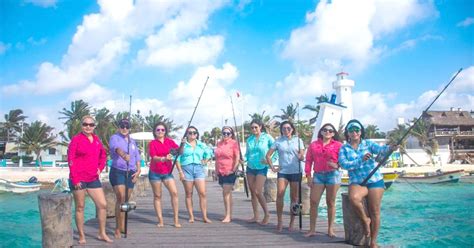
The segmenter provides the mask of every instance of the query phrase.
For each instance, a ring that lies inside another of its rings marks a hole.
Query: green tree
[[[432,163],[434,163],[432,155],[436,155],[439,147],[437,140],[429,136],[429,131],[431,124],[427,121],[420,119],[412,129],[411,128],[410,134],[414,136],[418,141],[419,144],[428,155],[430,155],[430,159]],[[416,118],[411,121],[414,123],[416,122]]]
[[[257,113],[251,114],[248,115],[251,117],[251,120],[260,120],[264,125],[267,130],[268,134],[273,135],[271,136],[275,137],[279,135],[276,122],[272,120],[270,116],[265,114],[264,110],[261,114]],[[250,121],[246,122],[245,122],[244,126],[245,134],[245,138],[247,138],[252,134],[250,126]]]
[[[70,109],[63,108],[63,110],[58,112],[64,116],[58,118],[66,121],[64,123],[66,126],[66,132],[62,132],[62,136],[67,144],[71,138],[81,131],[81,119],[85,116],[90,114],[90,110],[91,108],[88,103],[87,103],[82,100],[75,100],[77,101],[71,102]]]
[[[20,109],[14,109],[9,111],[9,113],[4,115],[5,121],[0,123],[0,124],[2,131],[0,132],[2,135],[2,140],[7,140],[5,141],[9,142],[16,139],[20,135],[18,135],[21,131],[21,126],[24,121],[24,120],[28,117],[23,115],[23,111]]]
[[[309,120],[309,124],[311,125],[315,123],[319,115],[320,109],[320,105],[318,105],[322,102],[326,102],[330,100],[326,94],[323,95],[319,95],[321,96],[314,98],[317,100],[317,104],[315,105],[306,105],[302,108],[304,109],[311,110],[309,111],[315,112],[315,116]]]
[[[292,104],[294,103],[290,103],[286,108],[287,109],[281,109],[282,113],[281,115],[275,115],[274,118],[278,118],[283,121],[286,120],[290,120],[288,121],[294,122],[296,114],[297,114],[297,107],[299,106]]]
[[[36,161],[42,169],[41,156],[41,152],[47,149],[54,148],[56,144],[55,140],[56,138],[51,132],[53,128],[40,121],[35,121],[25,128],[23,135],[20,140],[20,148],[28,153],[35,153],[36,157]]]
[[[369,139],[372,139],[385,138],[385,133],[381,132],[379,132],[379,127],[378,129],[377,125],[370,125],[370,124],[366,127],[365,128],[365,137]]]
[[[94,110],[94,114],[96,122],[95,134],[98,135],[98,136],[104,145],[104,146],[107,150],[109,147],[109,141],[111,136],[116,132],[117,128],[115,124],[114,115],[107,108],[103,108],[98,110]]]

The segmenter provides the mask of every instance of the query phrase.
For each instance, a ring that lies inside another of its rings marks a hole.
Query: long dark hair
[[[230,130],[231,134],[231,138],[234,139],[235,139],[235,134],[233,128],[229,126],[223,126],[221,130],[222,130],[223,133],[224,129],[226,129]]]
[[[283,137],[283,133],[282,130],[283,126],[287,124],[290,125],[291,129],[292,127],[291,135],[295,135],[295,128],[293,123],[287,120],[286,120],[282,122],[279,127],[280,131],[280,133]]]
[[[328,126],[332,128],[334,131],[334,136],[331,138],[334,140],[339,141],[339,134],[336,128],[330,123],[325,123],[319,130],[317,135],[318,139],[323,139],[323,137],[321,133],[321,130],[326,127]]]
[[[156,133],[155,135],[156,131],[156,128],[161,125],[162,126],[164,127],[165,131],[165,137],[168,137],[168,129],[167,125],[163,122],[159,122],[155,124],[153,130],[153,132],[152,132],[155,139],[157,138]]]
[[[266,133],[267,131],[263,123],[260,119],[253,119],[250,124],[250,126],[253,124],[257,124],[260,128],[261,132],[265,132]]]
[[[192,128],[192,129],[196,130],[197,134],[197,135],[196,139],[199,140],[199,133],[198,129],[194,126],[189,126],[186,130],[186,136],[188,131],[190,131],[188,130]]]
[[[349,134],[348,130],[347,126],[348,127],[350,123],[356,123],[360,125],[361,129],[361,140],[364,139],[365,139],[365,129],[361,122],[356,119],[351,119],[346,125],[344,131],[344,135],[347,142],[350,142]]]

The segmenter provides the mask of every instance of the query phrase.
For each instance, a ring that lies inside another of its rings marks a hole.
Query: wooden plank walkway
[[[269,225],[248,224],[245,220],[251,218],[251,202],[246,197],[244,192],[234,191],[233,196],[233,222],[226,224],[219,222],[223,216],[224,210],[221,187],[214,181],[207,181],[208,216],[214,223],[207,224],[202,222],[197,193],[193,194],[195,218],[195,223],[188,223],[188,216],[184,201],[184,191],[182,183],[178,181],[179,207],[180,222],[183,228],[174,228],[172,218],[172,212],[169,195],[166,189],[163,190],[162,207],[165,226],[157,229],[157,218],[153,206],[151,190],[148,186],[144,196],[137,198],[137,209],[129,214],[128,237],[116,240],[110,245],[96,239],[98,226],[97,219],[88,220],[85,225],[87,244],[79,246],[77,233],[74,233],[74,245],[78,247],[269,247],[283,247],[287,246],[298,247],[353,247],[344,242],[344,233],[342,225],[336,225],[336,238],[330,238],[326,235],[327,229],[327,219],[318,219],[317,226],[318,235],[310,238],[303,237],[303,233],[298,231],[290,232],[286,229],[281,233],[276,233],[276,211],[275,203],[268,203],[271,215]],[[108,218],[107,223],[107,233],[112,239],[115,225],[115,218]],[[309,216],[303,216],[303,230],[307,231],[309,227]],[[285,212],[283,219],[284,227],[288,225],[289,219],[288,212]],[[294,227],[298,227],[298,218],[296,218]],[[289,206],[285,205],[287,211]]]

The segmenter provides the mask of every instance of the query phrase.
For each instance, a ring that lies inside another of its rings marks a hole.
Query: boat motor
[[[128,212],[136,209],[136,202],[125,202],[120,205],[120,208],[121,212]]]
[[[33,176],[29,178],[28,183],[37,183],[38,181],[36,177],[34,176]]]

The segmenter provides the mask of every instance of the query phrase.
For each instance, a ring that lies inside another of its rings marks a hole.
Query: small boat
[[[419,183],[434,184],[438,183],[459,182],[460,178],[463,176],[464,170],[460,170],[445,172],[440,171],[442,170],[437,170],[436,172],[426,173],[422,176],[400,176],[401,180],[399,180],[399,182],[404,183],[404,182],[413,183]]]
[[[41,184],[36,182],[32,182],[35,180],[31,180],[32,178],[27,182],[13,182],[3,179],[0,178],[0,192],[24,193],[39,191],[40,189]]]
[[[397,173],[382,173],[385,186],[385,189],[389,189],[390,187],[396,180],[399,176],[399,174]],[[349,177],[347,176],[343,176],[341,179],[341,186],[348,186],[349,184]]]

